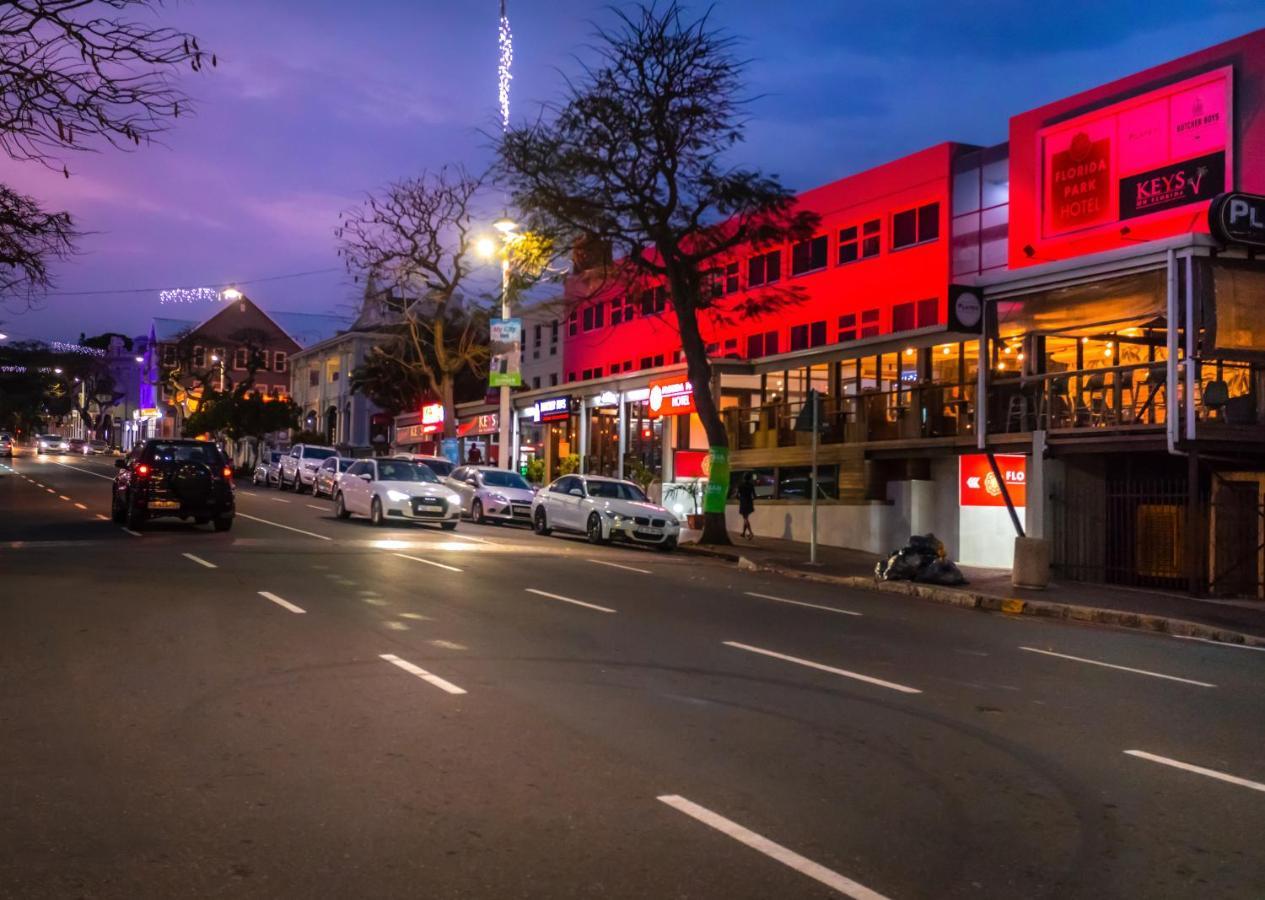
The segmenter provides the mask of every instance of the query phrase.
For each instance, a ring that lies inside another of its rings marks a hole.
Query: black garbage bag
[[[936,558],[943,558],[946,554],[944,544],[931,533],[924,535],[911,535],[906,549],[911,549]]]
[[[919,570],[914,578],[916,582],[947,586],[958,586],[968,584],[967,580],[955,563],[946,558],[938,558],[931,561]]]
[[[908,546],[893,553],[886,562],[880,562],[876,567],[876,574],[881,580],[898,581],[908,581],[915,580],[919,572],[935,559],[933,555],[921,552]]]

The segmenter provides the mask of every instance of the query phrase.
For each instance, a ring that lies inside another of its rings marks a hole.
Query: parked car
[[[110,452],[110,446],[106,441],[98,439],[94,439],[86,442],[83,451],[84,455],[98,455],[105,454]]]
[[[13,451],[14,443],[11,434],[4,432],[0,432],[0,455],[9,458],[13,458]]]
[[[217,532],[231,529],[235,513],[235,492],[230,461],[215,443],[195,440],[149,439],[126,458],[115,461],[118,469],[112,488],[112,520],[138,531],[148,519],[167,516],[191,519],[198,524],[212,523]]]
[[[333,498],[338,483],[342,476],[357,460],[343,457],[331,457],[324,460],[317,470],[313,488],[313,493],[315,497],[326,496]]]
[[[37,455],[41,455],[45,453],[64,453],[69,449],[68,441],[59,435],[53,434],[42,434],[37,437],[36,443]]]
[[[392,458],[422,463],[427,466],[441,479],[450,476],[455,466],[453,462],[445,457],[440,457],[420,454],[398,453]]]
[[[343,520],[353,514],[366,515],[374,525],[383,525],[389,520],[408,522],[424,521],[438,522],[445,531],[457,528],[461,512],[460,496],[441,483],[432,470],[427,466],[400,459],[356,460],[341,478],[335,492],[336,515]]]
[[[293,489],[300,493],[306,488],[310,489],[314,486],[316,470],[324,459],[337,456],[337,451],[331,446],[297,444],[282,458],[278,478],[278,485],[281,490]]]
[[[531,503],[535,493],[523,477],[516,472],[485,466],[463,466],[453,470],[446,480],[446,484],[462,497],[462,512],[479,524],[486,521],[531,523]]]
[[[284,453],[278,450],[265,451],[258,462],[252,476],[252,485],[270,487],[277,484],[279,469]]]
[[[632,482],[593,476],[566,475],[536,493],[532,506],[532,523],[537,534],[548,535],[554,529],[585,534],[591,543],[598,544],[613,540],[652,545],[666,551],[674,550],[679,539],[680,523],[674,515],[664,508],[650,502],[640,487]]]
[[[83,455],[88,442],[84,439],[80,438],[71,438],[66,443],[66,447],[67,451],[74,454]]]

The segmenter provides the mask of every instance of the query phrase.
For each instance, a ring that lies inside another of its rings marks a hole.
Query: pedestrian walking
[[[741,537],[751,540],[754,536],[753,530],[748,517],[754,512],[755,502],[755,481],[753,472],[745,472],[738,488],[739,511],[743,521]]]

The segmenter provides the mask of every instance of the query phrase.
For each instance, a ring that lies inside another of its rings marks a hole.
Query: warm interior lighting
[[[908,348],[904,351],[906,356],[914,356],[915,352],[914,348]]]
[[[950,355],[951,351],[951,347],[946,345],[943,349],[942,352],[943,355]]]
[[[1006,365],[1004,361],[998,363],[997,368],[1000,370],[1004,370],[1006,367]]]
[[[1083,344],[1087,344],[1090,338],[1086,337],[1082,337],[1081,339],[1081,343]]]

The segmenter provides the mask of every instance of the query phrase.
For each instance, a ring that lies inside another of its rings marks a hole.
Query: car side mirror
[[[123,459],[115,459],[115,467],[121,469],[126,468],[126,461]]]
[[[584,495],[582,490],[577,488],[571,488],[568,493],[574,496],[583,497]]]
[[[478,482],[476,478],[470,478],[465,481],[468,485],[476,487],[478,486]]]
[[[372,482],[372,475],[368,473],[361,473],[358,477],[367,482]]]

